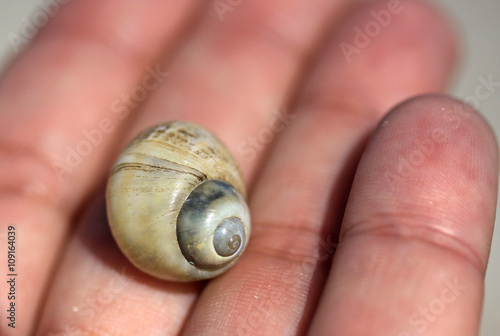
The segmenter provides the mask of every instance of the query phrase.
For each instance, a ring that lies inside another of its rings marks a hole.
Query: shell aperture
[[[247,206],[242,200],[242,196],[228,183],[218,180],[206,180],[193,190],[184,203],[177,220],[177,235],[180,247],[185,257],[195,265],[202,268],[216,268],[231,262],[244,248],[244,242],[247,235],[243,223],[249,221],[249,215]],[[236,249],[229,247],[238,243]]]

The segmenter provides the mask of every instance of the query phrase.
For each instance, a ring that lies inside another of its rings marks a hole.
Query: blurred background
[[[498,136],[500,132],[500,87],[495,88],[489,97],[482,100],[475,98],[475,89],[481,85],[481,81],[490,78],[495,82],[500,82],[500,21],[497,17],[500,13],[500,1],[494,0],[427,0],[435,3],[446,11],[451,20],[454,21],[462,40],[462,59],[458,67],[455,78],[450,90],[454,96],[474,102],[478,108],[492,124]],[[491,255],[486,278],[486,294],[480,336],[486,336],[499,335],[500,325],[500,226],[497,226],[493,241]],[[0,69],[4,69],[6,61],[13,57],[15,53],[7,37],[10,32],[19,33],[23,24],[23,18],[27,17],[46,2],[42,0],[23,0],[9,1],[3,0],[0,4]],[[496,211],[500,213],[500,209]]]

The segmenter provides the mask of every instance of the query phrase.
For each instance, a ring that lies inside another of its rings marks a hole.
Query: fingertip
[[[458,54],[458,39],[453,25],[449,19],[433,6],[426,2],[416,1],[379,0],[362,2],[352,10],[336,28],[333,34],[328,40],[316,66],[313,70],[312,77],[303,90],[302,99],[307,104],[311,101],[321,101],[322,107],[338,110],[338,104],[353,106],[370,117],[378,119],[393,106],[407,97],[433,92],[441,92],[447,85]]]
[[[491,126],[483,116],[471,106],[461,101],[449,96],[441,94],[426,94],[409,98],[396,106],[382,119],[376,130],[369,146],[379,147],[384,143],[385,154],[392,156],[396,165],[395,169],[402,171],[405,161],[410,166],[414,166],[415,173],[426,174],[427,169],[443,170],[444,166],[449,165],[447,171],[459,172],[466,177],[488,177],[495,178],[488,185],[496,189],[499,151],[496,136]],[[428,149],[423,147],[426,143],[430,145]],[[389,161],[380,163],[391,165]],[[376,152],[380,152],[381,148],[376,148]],[[418,156],[422,154],[422,161]]]
[[[444,95],[423,95],[406,100],[394,108],[380,123],[366,149],[357,171],[351,196],[352,201],[345,216],[351,219],[343,224],[342,237],[352,230],[359,231],[370,230],[385,219],[397,217],[406,224],[400,227],[426,228],[445,233],[451,240],[445,244],[452,250],[460,251],[480,270],[484,270],[487,262],[494,220],[498,180],[498,150],[496,138],[491,128],[484,118],[470,106],[460,101]]]
[[[454,97],[444,94],[433,93],[414,96],[407,99],[394,107],[380,122],[377,130],[379,130],[393,120],[411,118],[420,119],[422,123],[434,131],[434,138],[446,142],[461,142],[467,140],[474,140],[475,144],[485,157],[492,159],[491,162],[496,164],[493,170],[497,171],[499,152],[497,138],[495,132],[490,124],[483,115],[472,106]],[[456,135],[457,139],[453,139],[451,134],[447,137],[445,132],[455,130],[459,131]]]
[[[459,38],[452,20],[433,5],[424,1],[411,1],[368,1],[360,5],[355,12],[342,26],[338,33],[339,42],[335,47],[338,58],[343,59],[342,67],[335,69],[339,78],[348,77],[342,83],[342,87],[356,87],[359,97],[362,94],[377,106],[379,111],[385,111],[397,102],[409,96],[431,92],[438,92],[447,86],[456,64],[459,53]]]

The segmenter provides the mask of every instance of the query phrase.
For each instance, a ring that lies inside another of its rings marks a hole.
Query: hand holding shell
[[[107,207],[109,223],[114,237],[121,250],[134,265],[145,272],[162,279],[177,281],[190,281],[212,278],[226,271],[234,264],[246,247],[250,232],[250,220],[248,207],[245,201],[245,191],[241,174],[234,159],[222,143],[211,133],[197,125],[185,122],[168,122],[141,133],[124,151],[113,166],[107,189]]]

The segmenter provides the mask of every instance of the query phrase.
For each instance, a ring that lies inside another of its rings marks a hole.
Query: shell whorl
[[[230,268],[245,249],[250,232],[250,222],[248,208],[244,200],[245,192],[242,177],[235,160],[221,142],[208,131],[196,125],[185,122],[170,122],[152,128],[142,133],[126,148],[113,167],[109,181],[107,193],[108,215],[113,235],[121,249],[132,263],[147,273],[163,279],[181,281],[199,280],[214,277]]]

